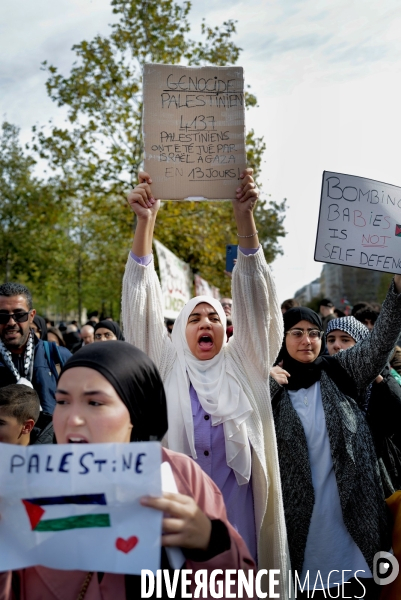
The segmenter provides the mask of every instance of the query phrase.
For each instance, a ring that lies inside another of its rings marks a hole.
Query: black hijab
[[[297,390],[303,388],[307,389],[316,382],[320,380],[321,372],[324,367],[325,359],[321,356],[325,351],[325,344],[324,339],[322,339],[320,352],[318,357],[312,363],[303,363],[291,357],[288,352],[286,346],[286,335],[285,335],[280,353],[277,362],[283,361],[283,368],[289,372],[291,376],[289,382],[286,386],[288,390]],[[306,307],[295,307],[283,313],[284,327],[285,332],[297,325],[300,321],[305,320],[321,331],[323,331],[323,326],[320,316],[312,310]]]
[[[76,367],[86,367],[96,370],[107,379],[128,409],[133,427],[131,434],[131,441],[142,441],[161,440],[168,429],[166,398],[162,381],[156,367],[149,357],[137,348],[127,343],[121,344],[115,340],[105,343],[96,343],[85,346],[79,350],[66,362],[61,371],[61,376],[66,370]]]
[[[121,341],[125,341],[125,339],[119,326],[115,321],[105,320],[103,320],[96,324],[94,328],[95,332],[100,328],[105,328],[107,329],[116,335],[117,339]]]
[[[39,330],[40,334],[40,339],[46,341],[47,341],[47,327],[46,322],[44,318],[38,315],[35,315],[33,321]]]

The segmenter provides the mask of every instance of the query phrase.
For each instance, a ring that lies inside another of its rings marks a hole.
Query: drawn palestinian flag
[[[81,495],[61,496],[26,499],[21,500],[26,510],[31,526],[32,531],[58,531],[81,528],[104,527],[111,527],[110,515],[106,513],[102,514],[84,514],[65,517],[41,520],[46,511],[41,506],[64,505],[107,505],[105,494],[90,494],[86,495]]]
[[[395,231],[395,236],[397,237],[401,237],[401,226],[400,224],[396,224]]]

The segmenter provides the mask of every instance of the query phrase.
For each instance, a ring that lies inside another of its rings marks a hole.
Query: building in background
[[[320,295],[330,299],[340,309],[345,299],[352,305],[359,301],[378,302],[379,289],[382,279],[382,274],[381,272],[332,264],[324,264],[320,279]]]
[[[301,306],[304,306],[310,302],[314,298],[321,295],[321,283],[319,277],[312,282],[304,286],[297,291],[294,296],[295,300],[297,300]]]

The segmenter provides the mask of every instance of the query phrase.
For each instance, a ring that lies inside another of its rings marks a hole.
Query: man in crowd
[[[94,327],[99,321],[99,315],[98,311],[94,311],[88,314],[88,320],[87,324],[88,324]]]
[[[87,324],[81,328],[80,336],[81,334],[82,342],[82,346],[87,345],[88,345],[94,342],[94,329],[91,325]]]
[[[355,318],[359,321],[363,323],[371,332],[377,320],[380,313],[371,306],[367,305],[359,310],[355,314]]]
[[[81,328],[80,335],[80,341],[72,347],[72,353],[74,353],[84,346],[88,345],[94,342],[94,329],[91,324],[86,324]]]
[[[222,298],[220,302],[227,317],[229,318],[231,317],[232,303],[232,299],[230,298]]]
[[[227,327],[226,331],[227,335],[227,339],[233,335],[233,331],[231,315],[232,305],[232,299],[227,297],[226,298],[222,298],[220,301],[227,318]]]
[[[320,302],[319,310],[322,317],[324,332],[326,332],[329,321],[337,317],[334,314],[335,307],[333,303],[328,298],[323,298]]]
[[[38,393],[42,409],[46,412],[52,414],[55,406],[55,391],[60,367],[71,355],[67,349],[59,347],[55,354],[45,347],[45,343],[34,335],[31,326],[36,312],[33,308],[32,297],[27,287],[17,283],[8,283],[0,285],[0,388],[11,384],[22,383],[34,388]]]
[[[282,314],[286,314],[284,313],[292,308],[297,307],[299,306],[299,302],[296,300],[292,298],[284,301],[281,305],[281,310]]]
[[[66,331],[63,335],[65,344],[67,348],[71,351],[73,351],[73,348],[81,343],[81,338],[76,325],[71,323],[67,327]]]

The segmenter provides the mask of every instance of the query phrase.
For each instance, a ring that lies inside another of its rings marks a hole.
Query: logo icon
[[[391,583],[395,580],[398,575],[399,571],[399,564],[396,558],[392,554],[382,551],[375,554],[373,561],[373,577],[376,584],[381,585],[386,585]]]
[[[397,237],[401,237],[401,225],[397,224],[396,223],[395,230],[395,236]]]

